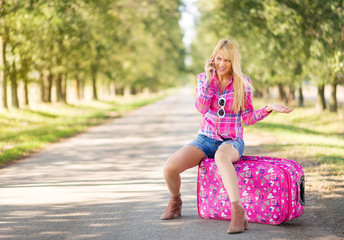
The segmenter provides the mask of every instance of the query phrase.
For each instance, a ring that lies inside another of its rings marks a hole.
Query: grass
[[[274,143],[264,145],[264,151],[273,156],[291,159],[298,161],[303,165],[306,175],[308,190],[320,192],[327,195],[335,194],[344,195],[344,187],[342,183],[344,179],[344,121],[342,115],[335,113],[325,112],[318,114],[313,106],[301,108],[296,108],[292,113],[288,114],[273,113],[268,117],[252,126],[247,126],[244,131],[259,134],[264,134],[268,133],[276,139]],[[265,105],[261,99],[256,100],[256,104],[257,108]]]
[[[118,97],[116,101],[94,101],[87,103],[75,105],[65,104],[41,104],[31,109],[7,110],[0,111],[0,167],[6,166],[7,164],[36,152],[45,147],[50,143],[72,136],[85,130],[86,128],[104,123],[110,120],[123,115],[128,112],[140,107],[158,100],[167,95],[169,93],[164,93],[149,97],[141,97],[121,98]]]
[[[326,112],[319,114],[311,103],[303,108],[297,108],[290,114],[273,113],[268,117],[252,126],[246,126],[244,130],[261,136],[268,134],[275,138],[275,142],[263,145],[263,151],[272,156],[292,159],[300,162],[304,168],[306,175],[306,186],[309,191],[315,191],[330,196],[334,194],[344,197],[344,187],[343,183],[344,177],[344,118],[339,114]],[[77,105],[40,105],[35,108],[0,112],[0,166],[4,166],[9,163],[38,151],[52,142],[75,135],[89,127],[101,124],[114,118],[121,116],[127,112],[160,99],[163,95],[147,98],[120,99],[110,102],[98,101]],[[255,107],[258,108],[267,104],[262,99],[255,99]]]

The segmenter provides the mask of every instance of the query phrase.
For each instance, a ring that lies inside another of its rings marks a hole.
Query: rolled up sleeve
[[[245,94],[245,109],[242,113],[242,119],[245,125],[252,125],[268,116],[270,113],[267,112],[265,107],[261,109],[257,110],[255,110],[253,109],[252,100],[252,90],[248,90]]]
[[[213,91],[213,86],[212,81],[210,82],[206,80],[206,74],[204,73],[200,73],[202,74],[197,75],[197,82],[196,95],[197,93],[196,100],[196,104],[195,104],[198,111],[203,114],[207,113],[209,109],[211,101],[211,99],[215,93],[214,89]]]

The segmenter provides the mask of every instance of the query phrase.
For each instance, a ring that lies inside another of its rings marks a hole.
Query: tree
[[[255,82],[258,89],[265,85],[279,85],[279,98],[287,102],[293,99],[295,88],[299,89],[299,105],[303,105],[302,80],[309,78],[319,86],[319,94],[323,94],[323,85],[333,82],[335,71],[342,62],[334,60],[337,53],[343,51],[343,13],[343,2],[339,0],[335,1],[287,0],[272,1],[268,0],[259,1],[249,0],[218,0],[206,3],[200,0],[200,6],[207,5],[204,8],[200,7],[202,15],[201,19],[202,33],[210,34],[218,38],[229,37],[243,46],[240,50],[243,56],[243,70],[255,78]],[[286,86],[288,91],[284,90]]]
[[[0,32],[1,54],[0,78],[3,88],[4,107],[7,107],[7,86],[6,75],[11,81],[11,92],[12,102],[15,107],[18,98],[17,87],[21,80],[24,84],[25,94],[25,105],[29,104],[30,83],[39,84],[41,89],[41,101],[46,102],[53,102],[53,87],[55,87],[56,102],[68,102],[68,85],[73,81],[75,88],[76,96],[80,99],[83,95],[83,86],[91,81],[94,100],[99,98],[98,88],[105,88],[109,85],[116,85],[118,89],[126,87],[133,93],[148,87],[156,90],[160,88],[175,85],[177,76],[184,71],[184,59],[185,53],[182,40],[182,36],[178,21],[180,17],[178,9],[181,1],[151,1],[115,0],[52,0],[50,1],[16,1],[9,3],[1,1],[1,28]],[[139,8],[132,8],[135,4]]]

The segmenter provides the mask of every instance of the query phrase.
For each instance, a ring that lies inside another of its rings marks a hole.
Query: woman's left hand
[[[291,108],[290,108],[278,103],[276,103],[266,106],[266,111],[268,112],[277,111],[275,112],[285,113],[289,113],[293,111],[295,109]]]

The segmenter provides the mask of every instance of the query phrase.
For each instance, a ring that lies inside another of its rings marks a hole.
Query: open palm
[[[266,108],[267,111],[269,112],[274,111],[282,113],[289,113],[293,111],[295,109],[291,108],[290,108],[278,103],[273,103],[275,104],[268,105]]]

